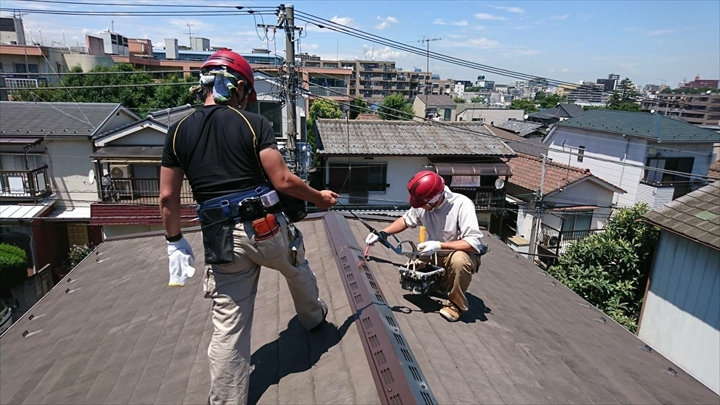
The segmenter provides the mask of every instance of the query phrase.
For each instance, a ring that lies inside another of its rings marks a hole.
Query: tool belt
[[[266,195],[273,190],[267,184],[257,187],[226,195],[208,200],[196,206],[196,211],[201,225],[205,255],[205,263],[210,264],[228,264],[233,262],[234,248],[234,242],[233,233],[236,223],[240,222],[253,221],[263,218],[269,213],[281,212],[281,208],[279,203],[269,206],[263,205],[262,196]]]

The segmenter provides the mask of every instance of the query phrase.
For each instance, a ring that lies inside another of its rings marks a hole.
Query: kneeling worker
[[[442,291],[448,292],[448,301],[440,311],[441,315],[450,322],[458,321],[461,315],[469,309],[465,294],[470,284],[472,275],[477,272],[480,265],[480,256],[488,250],[482,241],[483,234],[480,232],[473,202],[466,196],[452,192],[446,186],[442,177],[432,171],[423,171],[416,174],[408,183],[409,201],[412,208],[382,231],[388,234],[397,234],[408,228],[414,228],[419,225],[425,226],[428,240],[418,245],[421,256],[432,256],[433,264],[444,267],[446,271],[440,287]],[[379,239],[378,235],[371,233],[367,236],[366,243],[372,245]]]

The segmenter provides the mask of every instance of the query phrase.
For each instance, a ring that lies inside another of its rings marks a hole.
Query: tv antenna
[[[188,23],[185,25],[188,27],[188,30],[189,46],[192,50],[192,35],[191,26],[195,24]]]
[[[423,39],[416,42],[426,43],[426,56],[425,89],[424,88],[425,95],[425,116],[427,117],[428,106],[428,102],[429,84],[429,76],[430,72],[429,67],[429,62],[430,42],[442,40],[442,38],[427,38],[423,36]]]

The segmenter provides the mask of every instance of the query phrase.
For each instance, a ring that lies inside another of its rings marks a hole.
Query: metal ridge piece
[[[370,269],[367,265],[347,221],[340,213],[328,212],[323,217],[347,297],[354,314],[355,321],[378,393],[382,404],[398,405],[409,404],[436,405],[437,402],[411,350]]]

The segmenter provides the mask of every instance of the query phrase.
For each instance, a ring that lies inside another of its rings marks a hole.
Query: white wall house
[[[543,141],[549,146],[548,156],[554,161],[592,170],[593,174],[626,191],[625,195],[616,193],[614,200],[619,206],[627,206],[642,202],[648,203],[653,209],[704,184],[709,166],[714,162],[713,143],[718,142],[720,135],[716,132],[679,121],[657,115],[606,110],[592,110],[584,114],[556,124]],[[683,172],[687,175],[667,173],[645,168],[646,166],[666,171]]]
[[[666,357],[715,392],[720,395],[720,220],[720,180],[688,194],[645,215],[646,222],[660,228],[660,236],[656,249],[648,287],[641,312],[638,336],[656,351]]]
[[[490,125],[498,125],[498,124],[512,119],[522,121],[524,116],[523,110],[515,110],[496,108],[483,108],[483,104],[458,104],[455,116],[457,121],[478,121]]]

